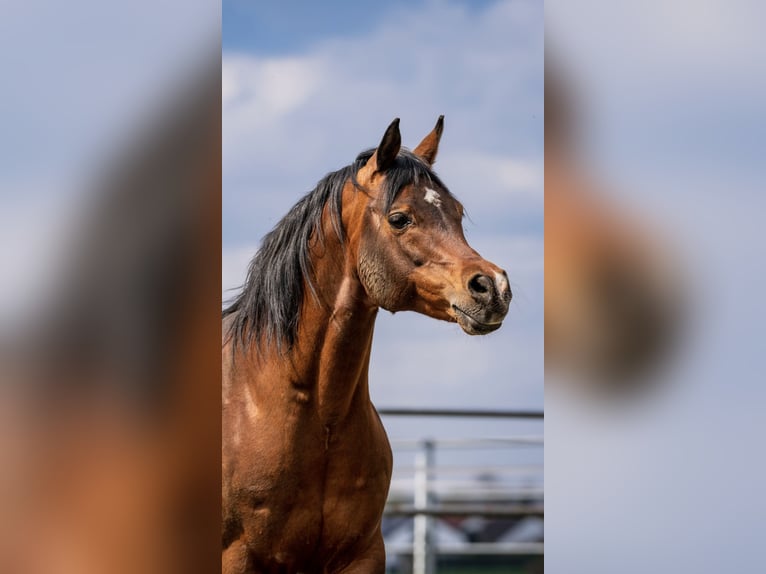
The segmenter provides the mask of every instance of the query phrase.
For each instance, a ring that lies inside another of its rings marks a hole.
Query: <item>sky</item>
[[[356,38],[360,39],[374,31],[380,26],[382,20],[410,7],[421,9],[428,3],[422,1],[392,0],[388,2],[361,2],[357,0],[336,0],[331,5],[303,0],[289,0],[281,2],[253,2],[246,0],[227,0],[222,3],[222,13],[226,24],[221,46],[225,52],[249,52],[264,55],[282,55],[310,49],[317,43],[332,37]],[[486,0],[477,0],[473,2],[461,2],[462,8],[473,13],[483,10],[494,2]]]

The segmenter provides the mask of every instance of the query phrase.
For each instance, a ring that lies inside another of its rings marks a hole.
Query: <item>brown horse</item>
[[[609,396],[619,396],[643,388],[658,372],[680,334],[684,302],[680,286],[682,282],[673,248],[651,222],[632,213],[593,175],[580,155],[578,116],[557,68],[546,61],[545,122],[545,356],[547,372],[564,374],[568,379]]]
[[[88,198],[74,235],[65,238],[59,274],[53,276],[53,297],[39,300],[19,328],[0,332],[0,572],[102,574],[173,574],[216,571],[219,563],[219,442],[218,377],[221,193],[221,63],[217,50],[204,68],[167,93],[167,99],[127,137],[112,144]]]
[[[224,313],[223,394],[223,572],[384,573],[385,561],[381,519],[391,477],[392,455],[387,436],[369,396],[368,371],[376,314],[381,307],[392,312],[410,310],[457,324],[468,334],[486,334],[499,328],[508,310],[511,294],[505,272],[482,258],[467,244],[462,231],[463,208],[432,170],[443,126],[442,116],[433,131],[412,152],[402,149],[398,118],[388,128],[377,149],[361,153],[351,165],[328,175],[266,236],[252,263],[242,293]]]

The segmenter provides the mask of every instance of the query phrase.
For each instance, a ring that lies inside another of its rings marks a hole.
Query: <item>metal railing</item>
[[[412,545],[399,543],[386,546],[389,554],[412,555],[412,574],[435,574],[438,555],[543,555],[543,542],[476,542],[456,544],[438,543],[435,539],[435,524],[438,519],[476,516],[491,519],[534,517],[542,518],[544,514],[542,485],[538,488],[497,488],[496,500],[477,502],[468,489],[462,489],[470,494],[458,502],[440,500],[437,474],[465,473],[466,468],[459,466],[436,467],[436,449],[543,447],[543,440],[541,436],[511,436],[464,439],[424,439],[391,441],[395,449],[416,449],[414,465],[403,468],[412,471],[413,494],[411,503],[389,499],[385,511],[386,516],[413,517]],[[544,420],[544,412],[524,410],[483,410],[381,408],[377,411],[383,416],[430,417],[469,417]],[[503,473],[527,472],[542,477],[542,464],[537,465],[499,466],[485,467]],[[455,483],[451,483],[450,494],[455,499]]]

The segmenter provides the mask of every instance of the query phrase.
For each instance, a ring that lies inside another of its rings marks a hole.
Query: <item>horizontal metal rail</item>
[[[424,409],[402,408],[392,408],[384,407],[377,409],[378,413],[385,416],[452,417],[473,417],[496,418],[539,419],[544,419],[544,411],[526,410],[485,410],[469,409],[465,410],[461,409]]]
[[[481,473],[491,473],[495,475],[542,474],[544,470],[544,465],[540,464],[530,464],[524,465],[520,464],[518,465],[484,465],[478,466],[440,465],[433,467],[432,471],[438,475],[448,474],[451,475],[461,475]],[[403,465],[399,466],[395,466],[393,471],[395,476],[401,474],[411,475],[417,468],[413,465]]]
[[[499,518],[506,518],[522,516],[544,516],[544,505],[525,505],[521,504],[515,505],[459,505],[441,504],[437,506],[422,508],[418,508],[413,505],[407,504],[402,505],[389,503],[385,508],[384,515],[411,516],[422,515],[438,517],[454,517],[481,516]]]
[[[478,487],[473,481],[436,479],[441,474],[462,475],[477,470],[450,466],[442,469],[435,464],[435,448],[481,450],[497,448],[526,451],[530,447],[542,449],[545,440],[542,435],[516,435],[501,437],[422,439],[416,441],[405,439],[390,439],[395,450],[416,450],[413,468],[404,467],[413,471],[413,494],[411,500],[404,501],[398,487],[403,483],[402,468],[395,469],[396,479],[391,483],[392,491],[384,511],[385,516],[412,517],[412,543],[386,545],[387,554],[410,554],[413,560],[413,572],[420,574],[433,574],[436,570],[436,556],[441,555],[544,555],[543,541],[490,542],[476,543],[438,543],[434,529],[439,519],[450,518],[483,517],[489,519],[544,519],[544,512],[542,480],[535,480],[534,484],[489,484]],[[380,416],[423,417],[445,417],[544,420],[543,411],[524,410],[430,409],[403,408],[379,408]],[[518,483],[518,476],[534,477],[543,471],[543,466],[532,463],[515,471]],[[491,465],[502,474],[508,470],[507,465]],[[444,499],[455,498],[458,487],[461,501]]]
[[[451,503],[469,503],[478,501],[482,503],[486,501],[499,502],[506,500],[537,500],[544,498],[544,489],[542,485],[534,486],[511,486],[503,488],[489,489],[471,487],[470,484],[454,486],[450,485],[444,486],[436,482],[435,484],[430,484],[429,492],[449,501]],[[405,498],[411,498],[410,494],[411,490],[402,478],[391,483],[391,501],[398,503]]]
[[[436,545],[433,549],[438,555],[523,555],[527,556],[544,554],[544,543],[540,542],[510,542],[506,543],[477,543],[455,544],[444,544]],[[413,546],[406,544],[395,544],[387,546],[387,551],[392,554],[413,554]]]
[[[522,465],[514,466],[509,464],[504,466],[494,465],[459,466],[455,465],[441,465],[434,468],[433,473],[439,476],[446,476],[452,479],[464,477],[472,479],[472,484],[476,484],[476,476],[482,475],[491,476],[493,480],[508,479],[521,480],[528,477],[542,477],[544,472],[544,465]],[[400,465],[393,468],[393,479],[409,479],[416,470],[415,465]],[[491,488],[491,482],[486,485]]]
[[[429,439],[434,446],[453,449],[467,448],[476,449],[506,448],[509,446],[542,446],[544,443],[544,436],[516,436],[514,437],[491,437],[460,439]],[[416,439],[399,439],[393,438],[389,440],[393,447],[404,449],[418,449],[422,448],[422,440]]]

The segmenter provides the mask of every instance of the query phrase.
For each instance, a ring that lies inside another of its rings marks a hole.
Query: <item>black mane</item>
[[[352,164],[325,176],[315,188],[298,201],[282,220],[264,237],[260,248],[250,263],[246,279],[240,293],[223,312],[223,317],[231,319],[225,327],[226,340],[232,339],[246,348],[254,339],[258,345],[275,343],[279,351],[292,347],[295,343],[304,293],[304,279],[315,297],[313,275],[308,247],[309,239],[316,232],[319,242],[323,241],[324,233],[321,223],[323,208],[328,204],[333,228],[338,238],[343,242],[344,232],[341,220],[342,189],[350,179],[359,190],[356,173],[366,164],[375,150],[371,149],[360,153]],[[383,192],[385,196],[384,210],[388,211],[402,188],[411,184],[425,184],[447,190],[436,174],[418,157],[406,149],[401,149],[393,166],[386,171]]]

